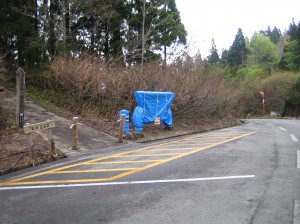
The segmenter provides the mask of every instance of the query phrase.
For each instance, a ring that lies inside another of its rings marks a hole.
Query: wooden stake
[[[33,147],[32,134],[29,134],[27,135],[28,141],[29,155],[32,160],[33,158]]]
[[[50,151],[52,155],[53,154],[55,153],[55,146],[54,139],[51,139]]]
[[[54,139],[52,137],[52,129],[48,129],[48,144],[50,149],[50,153],[52,154],[55,153]]]
[[[73,132],[73,141],[72,150],[78,150],[78,117],[73,117],[73,126],[72,124]]]
[[[120,121],[119,136],[118,143],[122,143],[123,141],[124,126],[125,121],[126,117],[126,116],[127,115],[123,114],[122,113]]]

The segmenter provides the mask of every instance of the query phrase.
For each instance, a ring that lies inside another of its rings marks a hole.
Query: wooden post
[[[52,137],[52,129],[48,129],[48,144],[50,149],[50,153],[52,154],[55,153],[55,148],[54,139]]]
[[[73,132],[73,143],[72,150],[78,150],[78,117],[73,117],[73,126],[72,124]]]
[[[29,154],[30,158],[33,159],[33,147],[32,134],[28,134],[27,136],[28,140]]]
[[[4,87],[0,86],[0,103],[4,98]]]
[[[262,111],[262,115],[264,116],[266,112],[265,109],[265,99],[263,98],[262,102],[263,106]]]
[[[25,87],[26,89],[25,82],[25,73],[24,71],[20,66],[16,72],[16,125],[18,128],[22,128],[24,125],[24,118],[25,96]]]
[[[53,155],[55,152],[55,146],[54,139],[51,139],[50,147],[50,151]]]
[[[124,126],[125,121],[126,117],[126,116],[125,114],[121,114],[120,125],[119,132],[119,136],[118,143],[122,143],[123,141]]]
[[[54,145],[54,141],[52,138],[52,130],[50,129],[55,127],[55,121],[53,120],[48,120],[48,121],[32,124],[26,123],[24,127],[23,126],[24,134],[26,134],[27,135],[29,151],[30,158],[34,160],[36,156],[34,153],[33,148],[32,133],[36,131],[39,131],[47,129],[51,130],[51,131],[48,132],[48,140],[50,148],[50,152],[53,153],[55,148]],[[33,164],[34,166],[34,163]]]

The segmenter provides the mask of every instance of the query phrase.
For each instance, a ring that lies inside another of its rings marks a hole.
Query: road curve
[[[89,158],[73,161],[53,167],[24,171],[21,175],[15,176],[11,174],[0,178],[0,223],[163,223],[206,223],[219,224],[286,223],[300,223],[300,176],[299,172],[300,164],[300,120],[258,120],[248,120],[241,126],[185,137],[154,144],[149,144],[126,150],[113,149],[107,154],[98,153]]]

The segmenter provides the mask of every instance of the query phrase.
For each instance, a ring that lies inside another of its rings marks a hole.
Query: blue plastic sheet
[[[170,92],[162,92],[140,91],[135,91],[134,94],[136,100],[137,106],[134,111],[133,116],[133,123],[135,128],[137,128],[138,132],[141,132],[143,124],[148,124],[154,122],[154,118],[160,118],[160,120],[164,125],[169,126],[173,126],[172,119],[172,112],[170,108],[174,98],[174,93]]]

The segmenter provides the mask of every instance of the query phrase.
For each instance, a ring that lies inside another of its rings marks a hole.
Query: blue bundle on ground
[[[170,92],[163,92],[141,91],[135,91],[134,94],[136,100],[137,106],[134,111],[133,116],[133,121],[134,127],[136,132],[142,132],[144,123],[145,124],[153,123],[155,118],[160,118],[160,121],[166,126],[170,127],[173,125],[172,120],[172,112],[170,108],[174,98],[174,93]]]

